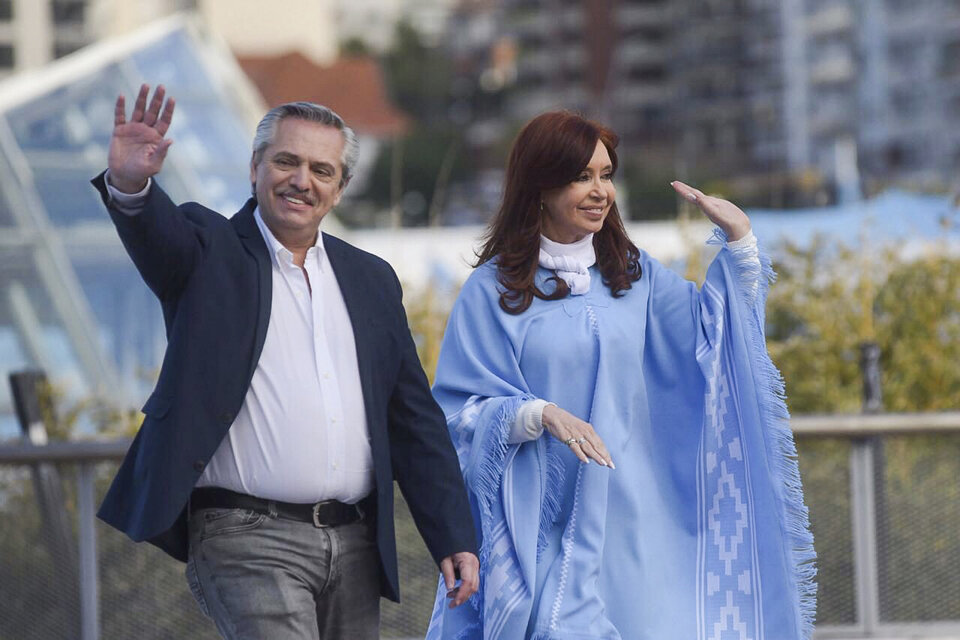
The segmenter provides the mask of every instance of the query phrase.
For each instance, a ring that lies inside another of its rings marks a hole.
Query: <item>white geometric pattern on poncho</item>
[[[701,292],[704,299],[702,321],[705,331],[712,337],[697,356],[708,368],[704,431],[701,444],[698,502],[699,514],[697,580],[700,600],[703,604],[698,627],[698,640],[764,640],[760,618],[760,585],[755,583],[757,548],[754,533],[752,506],[747,479],[747,465],[740,439],[740,425],[732,403],[736,401],[736,384],[729,361],[724,363],[720,351],[709,347],[723,340],[725,311],[724,298],[709,283],[705,283]]]

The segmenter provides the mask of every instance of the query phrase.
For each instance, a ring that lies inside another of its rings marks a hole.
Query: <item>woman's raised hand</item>
[[[125,193],[136,193],[145,187],[147,179],[159,172],[172,141],[164,137],[171,123],[175,105],[174,98],[168,98],[164,106],[165,89],[162,85],[158,85],[148,106],[149,85],[142,84],[130,120],[126,121],[125,108],[125,97],[121,94],[116,101],[114,127],[110,143],[108,161],[110,184]]]
[[[587,463],[591,459],[604,466],[615,467],[611,458],[603,442],[590,424],[581,420],[567,411],[549,403],[544,408],[542,414],[542,423],[545,429],[554,437],[568,445],[573,452],[582,462]]]
[[[670,183],[678,194],[695,204],[710,220],[724,231],[728,241],[735,241],[744,237],[751,230],[751,224],[748,217],[739,207],[724,199],[706,195],[694,188],[679,181],[674,181]]]

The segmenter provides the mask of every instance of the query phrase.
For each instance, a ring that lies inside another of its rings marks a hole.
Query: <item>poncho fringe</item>
[[[769,356],[766,345],[765,333],[756,309],[765,305],[767,289],[777,280],[768,254],[760,253],[759,263],[737,259],[737,251],[733,250],[735,272],[743,294],[741,312],[746,318],[747,332],[752,343],[750,351],[761,418],[767,438],[767,449],[775,463],[773,469],[783,511],[781,519],[784,536],[789,542],[791,557],[787,559],[793,570],[799,593],[799,606],[800,636],[805,639],[812,636],[815,622],[817,587],[815,580],[817,572],[813,535],[810,529],[809,512],[803,500],[803,492],[797,457],[797,451],[789,421],[790,416],[786,403],[785,384],[781,374]],[[723,246],[727,241],[726,235],[718,228],[707,244]]]

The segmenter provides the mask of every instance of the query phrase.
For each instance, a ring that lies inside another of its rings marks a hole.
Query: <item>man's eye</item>
[[[293,159],[284,157],[274,159],[274,163],[279,166],[286,167],[293,166],[294,164]]]

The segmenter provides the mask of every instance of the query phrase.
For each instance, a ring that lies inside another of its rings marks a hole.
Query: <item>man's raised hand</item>
[[[168,98],[164,105],[165,91],[163,85],[158,85],[148,106],[149,85],[142,84],[130,120],[126,120],[124,95],[120,95],[116,102],[114,127],[108,155],[109,180],[112,186],[125,193],[136,193],[144,188],[148,179],[160,171],[172,140],[164,137],[171,123],[175,105],[174,98]]]

